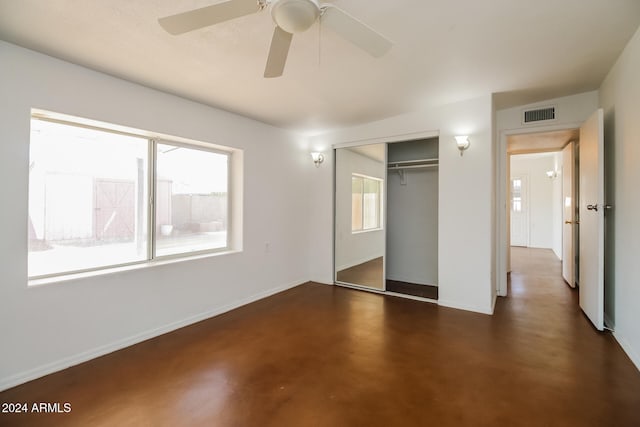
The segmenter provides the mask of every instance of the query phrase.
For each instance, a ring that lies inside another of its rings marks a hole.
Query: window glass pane
[[[216,249],[228,247],[227,233],[228,227],[228,155],[200,149],[167,144],[157,144],[156,155],[156,196],[155,200],[156,214],[155,220],[156,228],[156,255],[160,256],[197,251]]]
[[[28,273],[30,277],[82,270],[139,261],[147,258],[147,196],[146,184],[148,165],[148,143],[146,139],[76,126],[32,119],[30,149],[28,243]]]
[[[521,212],[522,210],[522,201],[520,197],[514,197],[513,200],[513,212]]]
[[[511,194],[512,200],[512,211],[517,213],[522,211],[522,183],[521,179],[512,179],[512,190]]]
[[[369,179],[364,179],[364,191],[363,202],[364,206],[363,225],[363,229],[371,229],[379,227],[380,188],[380,181]]]
[[[363,215],[363,177],[352,176],[352,231],[358,231],[363,229],[363,223],[362,219]]]
[[[512,180],[513,184],[513,187],[514,191],[518,191],[521,189],[522,181],[519,179],[514,179]]]

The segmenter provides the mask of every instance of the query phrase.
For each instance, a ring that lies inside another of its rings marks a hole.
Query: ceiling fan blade
[[[280,77],[283,73],[293,35],[293,34],[287,32],[276,26],[274,31],[266,66],[265,68],[264,77],[267,78]]]
[[[257,0],[232,0],[212,5],[182,13],[158,19],[159,24],[169,33],[173,35],[177,35],[209,26],[222,22],[230,20],[254,13],[260,10]]]
[[[321,18],[322,25],[326,26],[344,38],[367,52],[374,57],[380,57],[389,51],[393,43],[367,25],[348,14],[344,11],[334,6],[329,5],[325,8]]]

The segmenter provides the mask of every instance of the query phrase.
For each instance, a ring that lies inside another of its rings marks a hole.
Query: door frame
[[[510,184],[509,157],[507,150],[507,138],[512,135],[527,134],[575,129],[580,128],[583,122],[570,122],[561,124],[535,125],[510,129],[499,129],[497,137],[498,146],[496,152],[496,203],[495,208],[497,225],[495,230],[496,250],[495,264],[496,278],[496,290],[498,296],[507,296],[507,274],[510,270],[509,231],[510,223],[508,219],[509,201],[507,197],[507,189]]]
[[[576,166],[576,151],[579,146],[578,141],[571,141],[562,149],[562,223],[561,227],[562,239],[562,275],[565,281],[572,288],[576,287],[576,246],[577,241],[576,236],[579,231],[579,227],[577,227],[576,202],[579,198],[577,196],[577,187],[576,182],[579,178],[576,173],[578,168]],[[567,201],[567,196],[566,189],[569,192],[570,202],[569,206],[566,205]],[[568,166],[569,174],[564,166]],[[569,159],[564,157],[567,152]],[[569,217],[566,216],[568,207]]]

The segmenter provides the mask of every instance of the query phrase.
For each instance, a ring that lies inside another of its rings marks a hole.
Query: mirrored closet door
[[[335,158],[335,283],[429,300],[438,300],[438,197],[439,139],[436,137],[416,140],[336,148]]]
[[[380,290],[385,290],[384,256],[385,252],[384,197],[386,170],[386,144],[372,144],[361,146],[335,149],[335,279],[336,283]]]

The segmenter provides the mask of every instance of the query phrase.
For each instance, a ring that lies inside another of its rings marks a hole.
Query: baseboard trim
[[[8,377],[0,379],[0,392],[5,390],[88,361],[173,331],[219,315],[248,304],[271,296],[308,282],[304,280],[299,280],[285,285],[270,289],[193,316],[116,341],[72,356],[66,357]]]
[[[438,305],[445,307],[457,309],[474,312],[489,315],[493,315],[493,309],[489,307],[484,307],[461,304],[453,301],[444,300],[440,299],[438,301]]]
[[[640,354],[638,354],[628,341],[623,335],[616,331],[615,330],[612,334],[634,365],[640,372]]]
[[[322,280],[318,279],[310,279],[310,283],[311,282],[324,285],[329,285],[331,286],[335,284],[333,280],[334,279],[329,280],[323,279]]]

